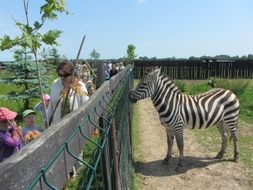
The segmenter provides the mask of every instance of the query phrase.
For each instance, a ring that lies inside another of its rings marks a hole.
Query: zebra
[[[129,100],[131,103],[135,103],[139,100],[151,97],[154,106],[159,114],[161,124],[165,127],[166,131],[168,149],[167,154],[162,163],[163,164],[168,165],[169,161],[172,157],[172,149],[175,136],[179,152],[179,161],[175,171],[183,171],[184,151],[183,153],[184,145],[183,132],[185,128],[191,129],[198,128],[198,129],[210,127],[216,125],[220,134],[222,139],[221,148],[215,158],[216,159],[222,159],[223,155],[226,151],[228,136],[228,130],[234,143],[234,156],[233,161],[237,161],[239,158],[238,140],[237,133],[237,128],[239,109],[239,101],[234,93],[229,90],[219,88],[215,88],[202,94],[194,95],[189,95],[183,94],[180,88],[166,75],[161,72],[161,68],[157,68],[155,69],[147,69],[146,73],[140,80],[136,87],[129,92]]]

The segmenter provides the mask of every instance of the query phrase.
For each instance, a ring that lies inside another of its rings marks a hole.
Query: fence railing
[[[132,162],[131,139],[131,123],[132,107],[128,100],[128,92],[133,86],[133,66],[128,66],[126,69],[102,84],[91,97],[84,106],[74,111],[66,116],[46,130],[37,138],[32,141],[11,157],[0,164],[0,189],[10,190],[19,189],[61,189],[68,177],[69,172],[73,165],[78,161],[83,164],[83,172],[78,175],[82,175],[82,181],[78,184],[80,189],[104,189],[108,190],[121,189],[131,189],[131,174]],[[100,131],[98,139],[92,138],[91,135],[96,126]],[[83,158],[78,158],[82,150],[85,152]]]
[[[211,77],[228,78],[253,78],[253,59],[245,60],[231,60],[233,59],[225,60],[219,60],[213,59],[211,60],[153,60],[149,61],[141,60],[134,60],[133,62],[135,66],[135,71],[134,78],[137,79],[141,78],[145,72],[145,69],[150,66],[155,67],[162,67],[162,71],[172,78],[175,79],[207,79]]]

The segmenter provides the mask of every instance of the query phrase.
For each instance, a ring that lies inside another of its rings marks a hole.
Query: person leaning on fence
[[[77,109],[83,105],[89,98],[86,86],[82,81],[77,81],[77,76],[75,75],[72,81],[72,73],[74,69],[72,63],[66,60],[65,60],[58,65],[56,71],[60,78],[55,79],[52,84],[51,87],[50,101],[49,104],[47,111],[47,115],[49,119],[49,123],[52,124],[58,121],[63,117],[72,111]]]
[[[60,78],[54,80],[51,87],[50,102],[47,111],[47,117],[51,119],[49,119],[49,125],[59,121],[63,117],[68,114],[72,111],[77,109],[86,103],[89,98],[86,86],[83,82],[77,79],[77,75],[75,74],[72,80],[72,72],[74,72],[74,68],[72,63],[66,60],[58,64],[56,71]],[[82,164],[81,162],[77,162],[73,168],[73,172],[70,172],[70,176],[75,176],[78,170],[81,168]],[[79,158],[83,159],[83,152],[80,153]]]
[[[50,101],[50,96],[47,94],[43,94],[42,99],[42,100],[35,105],[33,109],[36,110],[41,111],[42,115],[42,122],[44,126],[48,126],[46,124],[46,110],[44,109],[47,109],[48,106]],[[47,108],[44,108],[44,102],[46,107]]]
[[[125,69],[125,65],[124,67],[123,62],[120,62],[119,65],[118,71],[120,72],[124,70]]]
[[[19,136],[16,130],[17,129],[15,120],[14,120],[17,115],[17,113],[12,111],[4,107],[0,107],[0,162],[1,162],[12,156],[15,153],[19,151],[22,147]]]
[[[112,68],[110,71],[110,78],[117,74],[118,72],[117,68],[116,70],[116,65],[114,64],[113,63]]]

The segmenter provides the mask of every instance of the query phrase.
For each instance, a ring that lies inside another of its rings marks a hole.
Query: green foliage
[[[240,79],[234,79],[232,80],[217,80],[216,83],[216,87],[219,88],[223,88],[231,90],[231,91],[237,95],[244,94],[250,83],[250,80]]]
[[[42,43],[44,43],[48,45],[59,45],[56,41],[56,40],[60,35],[63,31],[55,30],[50,30],[43,35],[37,31],[43,26],[44,22],[48,19],[52,20],[57,19],[57,12],[64,12],[69,15],[69,12],[63,8],[66,3],[64,0],[47,0],[45,4],[40,8],[41,17],[41,21],[35,21],[33,25],[29,25],[29,19],[28,14],[26,14],[26,17],[27,23],[24,24],[14,19],[15,24],[20,28],[21,32],[21,36],[19,37],[14,37],[12,40],[8,35],[4,35],[4,37],[0,39],[0,47],[1,51],[13,48],[15,46],[20,46],[22,47],[31,49],[32,52],[36,54],[37,53],[37,49],[41,47]],[[24,1],[24,8],[26,12],[27,13],[28,13],[28,3],[26,3],[26,0],[22,0]]]
[[[90,54],[90,58],[94,60],[98,60],[100,56],[100,55],[94,48],[93,50]]]
[[[212,77],[209,78],[207,83],[210,87],[215,88],[216,86],[217,81],[221,79],[220,78]]]
[[[131,44],[129,44],[127,50],[127,61],[130,62],[136,58],[138,56],[136,55],[135,54],[135,46]]]
[[[44,34],[39,33],[38,31],[44,24],[47,19],[52,20],[57,19],[57,12],[64,12],[69,15],[69,12],[65,10],[64,5],[66,4],[65,0],[45,0],[46,3],[40,7],[40,12],[41,16],[40,21],[35,21],[33,25],[30,25],[28,10],[29,1],[23,0],[24,10],[25,11],[26,23],[22,23],[17,20],[13,19],[16,25],[21,31],[20,36],[15,37],[12,39],[7,35],[0,39],[0,49],[3,51],[12,48],[16,46],[23,48],[24,52],[16,52],[15,58],[16,62],[7,66],[7,72],[14,72],[14,75],[2,80],[2,83],[10,82],[18,87],[24,87],[19,92],[13,91],[6,95],[8,99],[13,98],[20,100],[21,98],[24,99],[24,109],[30,108],[29,101],[30,97],[37,97],[43,93],[43,89],[47,91],[48,85],[47,80],[49,79],[45,76],[42,80],[40,77],[40,72],[42,75],[44,71],[42,65],[39,65],[37,58],[37,52],[43,43],[47,45],[59,45],[56,40],[62,32],[58,30],[50,30]],[[33,53],[35,60],[35,65],[32,61],[30,56],[27,54]]]
[[[187,86],[185,82],[181,80],[177,80],[173,81],[175,82],[177,86],[181,89],[182,92],[186,92],[187,90]]]
[[[197,84],[193,86],[190,88],[189,89],[187,93],[188,94],[192,95],[196,95],[207,91],[211,89],[210,86],[204,83],[200,83],[202,84]]]
[[[17,87],[12,91],[10,91],[4,95],[0,95],[0,98],[7,100],[10,100],[23,101],[23,109],[27,109],[31,107],[30,106],[29,100],[32,98],[39,98],[40,96],[40,91],[39,84],[37,76],[37,72],[36,64],[35,62],[31,60],[31,57],[25,54],[26,57],[23,57],[23,52],[20,50],[15,52],[15,56],[17,60],[16,62],[7,64],[5,68],[5,73],[8,74],[4,78],[0,77],[0,83],[7,84],[11,84]],[[48,91],[49,89],[49,83],[48,85],[49,76],[46,75],[45,76],[46,70],[43,66],[44,65],[39,65],[39,68],[40,74],[45,75],[43,78],[42,79],[42,87],[43,91]]]

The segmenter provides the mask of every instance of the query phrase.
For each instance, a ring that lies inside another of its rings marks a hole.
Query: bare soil
[[[174,143],[173,152],[173,157],[171,160],[169,165],[163,165],[161,164],[167,153],[166,133],[164,128],[160,123],[157,111],[155,109],[150,99],[145,99],[138,102],[140,129],[140,139],[141,155],[144,160],[140,163],[141,167],[139,171],[141,178],[141,185],[140,190],[167,190],[171,189],[208,190],[220,189],[225,190],[253,190],[253,179],[247,176],[242,163],[240,161],[236,163],[228,160],[216,160],[212,159],[218,152],[210,152],[204,149],[197,141],[192,131],[190,130],[185,130],[184,133],[185,144],[184,151],[185,157],[184,170],[179,173],[175,171],[176,165],[177,167],[179,153],[177,147],[176,142]],[[216,135],[219,135],[218,130]]]

